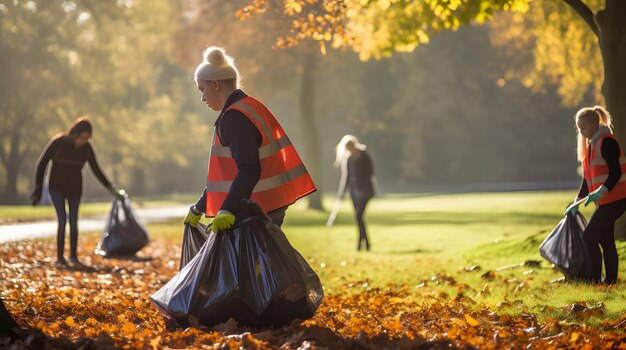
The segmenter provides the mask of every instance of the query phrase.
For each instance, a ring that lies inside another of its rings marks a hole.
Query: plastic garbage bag
[[[256,203],[247,200],[242,203],[246,209],[246,219],[237,222],[233,228],[216,233],[210,232],[206,241],[197,254],[164,286],[150,297],[159,310],[182,326],[211,326],[225,322],[232,318],[242,325],[256,326],[285,325],[296,319],[311,318],[323,299],[323,290],[319,278],[306,261],[291,245],[279,227],[272,222]]]
[[[149,235],[144,225],[136,220],[136,215],[130,204],[128,197],[123,199],[114,199],[102,239],[98,244],[94,253],[107,257],[114,256],[132,256],[149,243]]]
[[[199,222],[196,227],[189,224],[184,224],[184,231],[181,255],[181,258],[179,270],[181,270],[185,266],[195,257],[202,247],[206,241],[209,235],[206,231],[206,226]]]
[[[5,306],[1,298],[0,300],[0,334],[4,334],[12,328],[14,327],[18,327],[18,325],[10,313]]]
[[[540,246],[539,249],[541,256],[556,266],[564,275],[569,280],[590,280],[592,272],[592,264],[583,237],[583,233],[587,225],[587,221],[581,213],[577,212],[575,216],[568,214],[564,217],[550,234],[545,239]]]

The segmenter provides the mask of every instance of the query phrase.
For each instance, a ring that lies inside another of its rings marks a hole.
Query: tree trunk
[[[146,177],[145,172],[143,168],[135,167],[132,171],[132,178],[131,183],[130,190],[132,190],[133,195],[146,195]]]
[[[613,118],[615,133],[621,143],[622,149],[625,145],[626,139],[626,98],[624,98],[624,91],[626,91],[626,1],[622,0],[607,0],[606,5],[606,9],[601,11],[596,14],[595,19],[599,29],[599,42],[603,58],[604,72],[604,81],[602,89],[607,109],[611,114]],[[626,215],[616,222],[615,237],[621,240],[626,240]]]
[[[626,99],[623,98],[626,84],[626,1],[612,1],[608,0],[606,9],[599,12],[596,16],[596,22],[599,28],[599,41],[603,59],[604,71],[604,81],[602,89],[607,108],[614,118],[615,129],[618,136],[622,136],[619,140],[626,140],[623,136],[626,136]]]
[[[302,120],[302,133],[304,146],[305,150],[306,166],[318,190],[318,191],[308,196],[308,205],[310,209],[323,210],[321,199],[322,182],[321,161],[318,133],[316,122],[315,105],[316,61],[316,54],[318,53],[313,50],[306,50],[303,61],[302,67],[301,86],[299,103]]]
[[[18,202],[17,181],[22,161],[19,147],[21,136],[19,127],[16,127],[11,134],[11,144],[5,161],[7,181],[5,185],[4,195],[6,204],[13,204]]]
[[[12,165],[7,165],[7,181],[5,185],[5,199],[3,200],[4,204],[17,204],[18,200],[17,189],[17,180],[19,172],[19,168]]]

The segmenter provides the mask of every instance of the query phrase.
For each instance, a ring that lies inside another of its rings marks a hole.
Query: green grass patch
[[[605,311],[604,317],[616,318],[626,311],[626,304],[621,284],[612,288],[593,286],[580,283],[553,283],[561,274],[539,255],[538,246],[563,217],[563,210],[575,195],[572,191],[560,192],[532,192],[405,196],[377,198],[372,201],[366,214],[372,248],[372,252],[356,252],[357,231],[350,202],[345,200],[333,228],[325,228],[326,213],[305,211],[301,203],[288,211],[284,228],[292,244],[308,259],[319,274],[328,292],[357,292],[364,288],[381,287],[389,284],[413,286],[418,303],[428,301],[427,297],[436,292],[444,292],[452,297],[461,294],[492,307],[516,313],[527,311],[540,312],[544,317],[570,318],[568,304],[584,301],[589,307],[601,304]],[[503,267],[523,263],[529,260],[541,261],[540,267],[517,266],[498,270]],[[626,252],[626,244],[618,242],[618,249],[622,255]],[[495,272],[493,280],[481,277],[489,271]],[[464,268],[479,265],[479,270],[467,273]],[[593,209],[589,207],[582,210],[586,217],[590,217]],[[626,273],[622,263],[620,277]]]

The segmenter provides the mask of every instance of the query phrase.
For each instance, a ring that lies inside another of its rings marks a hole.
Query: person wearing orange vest
[[[288,205],[317,190],[293,145],[276,119],[266,106],[256,99],[247,95],[239,87],[239,75],[232,58],[226,54],[222,48],[210,47],[204,53],[204,59],[195,70],[195,80],[203,101],[212,109],[220,113],[215,123],[208,169],[207,185],[200,199],[191,208],[183,223],[197,224],[203,213],[208,217],[214,217],[209,228],[217,232],[230,228],[236,220],[243,216],[241,204],[242,199],[253,199],[267,213],[275,224],[281,227]]]
[[[583,238],[591,258],[593,275],[593,282],[601,283],[602,267],[602,260],[604,260],[606,274],[604,282],[608,284],[613,284],[617,282],[619,260],[615,244],[614,235],[615,221],[620,218],[626,210],[626,160],[618,141],[612,133],[611,115],[602,107],[596,106],[580,109],[575,117],[578,130],[578,159],[583,164],[584,175],[576,202],[581,201],[587,196],[585,206],[594,202],[597,206],[583,234]],[[577,212],[577,206],[573,206],[565,213],[573,215]]]

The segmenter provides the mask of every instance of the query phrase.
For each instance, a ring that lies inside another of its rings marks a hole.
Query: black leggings
[[[77,224],[79,203],[80,205],[81,194],[67,194],[57,190],[50,189],[50,195],[56,211],[58,220],[57,241],[57,259],[60,261],[64,260],[64,252],[65,228],[68,217],[66,213],[65,201],[67,200],[69,208],[70,240],[70,259],[77,259],[77,250],[78,228]]]
[[[359,238],[357,248],[357,250],[360,250],[363,242],[366,250],[370,250],[370,245],[367,234],[365,224],[364,218],[364,214],[367,204],[371,198],[370,196],[362,197],[355,196],[351,196],[355,210],[355,215],[359,230]]]
[[[618,201],[598,206],[591,218],[588,225],[583,234],[583,238],[591,258],[593,276],[592,274],[593,281],[597,283],[601,282],[602,268],[602,263],[603,257],[606,273],[605,282],[610,284],[617,283],[618,267],[618,256],[615,244],[614,233],[615,221],[620,218],[626,210],[626,199],[622,199]],[[601,245],[602,251],[600,249]]]

